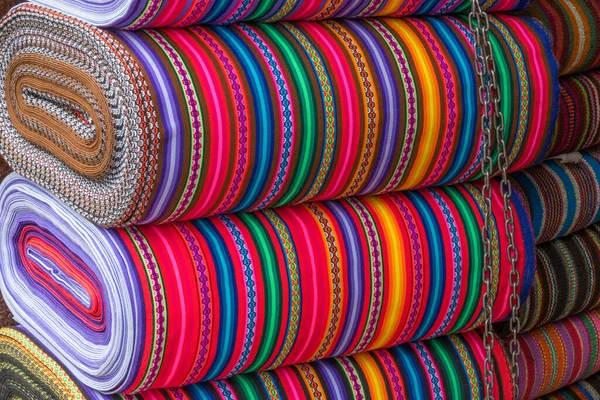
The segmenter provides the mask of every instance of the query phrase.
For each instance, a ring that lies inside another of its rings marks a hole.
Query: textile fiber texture
[[[532,219],[536,240],[538,244],[568,235],[600,221],[600,145],[581,152],[572,154],[566,160],[548,160],[539,165],[511,174],[510,178],[514,189],[522,194]]]
[[[583,379],[574,384],[539,398],[539,400],[596,400],[600,398],[600,374],[596,374],[584,379]]]
[[[532,287],[526,301],[522,304],[519,315],[521,323],[521,331],[528,331],[534,328],[563,319],[600,306],[600,225],[596,224],[565,237],[541,244],[536,247],[537,262]],[[509,322],[502,322],[497,325],[497,331],[504,333],[508,332]]]
[[[521,399],[533,399],[565,387],[600,371],[600,308],[541,327],[519,336],[521,352],[519,359],[519,393]]]
[[[539,20],[550,33],[553,39],[552,43],[553,53],[557,59],[561,76],[600,68],[600,3],[596,0],[532,0],[524,14]]]
[[[561,88],[558,117],[553,133],[549,156],[555,156],[587,148],[600,143],[600,69],[590,72],[562,77],[559,80]]]

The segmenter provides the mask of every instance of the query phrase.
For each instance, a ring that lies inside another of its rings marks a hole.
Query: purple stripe
[[[352,28],[355,35],[359,37],[364,41],[372,62],[370,66],[376,71],[378,86],[373,82],[374,87],[379,90],[380,106],[384,106],[380,120],[380,135],[381,145],[375,153],[375,163],[372,167],[373,173],[368,180],[368,184],[361,190],[361,194],[371,193],[380,186],[387,171],[393,170],[392,157],[398,144],[399,132],[399,117],[400,112],[398,86],[391,70],[392,66],[383,49],[377,41],[378,37],[371,31],[366,28],[365,24],[354,21],[347,21],[348,27]]]
[[[162,163],[159,176],[157,180],[157,197],[151,202],[146,214],[145,220],[155,220],[165,214],[171,200],[177,197],[176,190],[179,177],[182,173],[182,166],[181,155],[185,152],[183,144],[184,132],[183,122],[188,119],[187,112],[184,114],[179,107],[176,97],[177,90],[167,73],[168,64],[163,63],[153,49],[148,45],[148,40],[153,40],[146,36],[125,31],[114,32],[127,44],[140,61],[143,70],[148,74],[149,86],[153,87],[157,93],[158,110],[163,122],[161,129],[162,139],[162,148],[158,150],[162,153]]]
[[[314,369],[318,372],[320,378],[324,380],[323,385],[329,390],[332,395],[332,398],[336,399],[340,399],[344,398],[345,391],[343,389],[343,378],[340,376],[338,368],[336,368],[338,361],[331,359],[329,360],[325,360],[313,364]]]
[[[352,350],[349,347],[354,339],[359,328],[362,304],[362,300],[365,295],[364,280],[361,273],[363,271],[362,260],[361,246],[357,231],[350,215],[348,211],[337,202],[330,202],[324,203],[335,218],[342,230],[343,239],[346,244],[345,248],[347,260],[348,276],[348,291],[347,295],[348,299],[346,318],[344,321],[339,321],[342,325],[339,340],[332,352],[331,356],[345,354]]]

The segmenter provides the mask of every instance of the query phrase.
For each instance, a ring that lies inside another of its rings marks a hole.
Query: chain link
[[[486,355],[484,364],[485,376],[485,399],[493,400],[494,374],[494,363],[492,353],[495,338],[492,325],[493,316],[492,311],[493,300],[491,297],[493,268],[492,263],[492,221],[491,208],[492,202],[491,177],[494,168],[492,154],[492,127],[496,134],[497,164],[501,174],[501,192],[503,199],[505,230],[509,243],[507,250],[507,256],[511,266],[509,280],[511,288],[510,302],[511,312],[510,324],[511,336],[509,347],[511,358],[511,372],[514,397],[518,399],[518,387],[519,369],[517,360],[520,350],[517,336],[520,329],[520,322],[518,315],[520,300],[518,289],[520,284],[520,275],[517,268],[518,252],[514,237],[514,214],[510,201],[512,189],[507,173],[508,163],[504,133],[504,119],[501,109],[501,95],[497,81],[496,68],[492,45],[489,36],[489,15],[482,11],[478,0],[471,0],[471,12],[469,16],[469,24],[475,38],[475,62],[480,83],[478,96],[484,112],[481,117],[482,137],[482,171],[484,182],[482,190],[484,223],[482,229],[484,252],[483,280],[484,286],[483,302],[484,314],[484,344]]]

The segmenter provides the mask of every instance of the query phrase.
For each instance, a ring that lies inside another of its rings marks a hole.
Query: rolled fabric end
[[[0,288],[3,293],[12,293],[5,300],[12,312],[20,315],[16,319],[30,328],[30,332],[39,339],[43,345],[53,349],[69,370],[76,371],[77,378],[87,385],[93,385],[102,391],[121,390],[142,344],[137,341],[144,323],[134,317],[144,314],[139,311],[141,299],[132,289],[136,271],[125,251],[114,237],[114,232],[97,227],[71,211],[65,204],[49,195],[40,195],[41,191],[16,174],[12,174],[2,183],[10,188],[4,191],[0,203],[5,217],[0,228],[0,237],[9,238],[10,244],[2,248],[2,263],[13,266],[5,270]]]
[[[600,357],[598,350],[600,343],[600,307],[538,328],[526,333],[519,335],[518,339],[521,351],[517,358],[519,369],[519,393],[521,399],[535,399],[569,385],[600,371]],[[504,345],[508,347],[508,340]]]
[[[72,377],[59,362],[54,359],[44,348],[20,328],[2,328],[0,332],[0,399],[21,398],[31,400],[61,399],[78,400],[92,398]]]
[[[0,64],[0,73],[6,77],[0,81],[0,152],[16,172],[43,185],[84,216],[102,225],[120,225],[133,217],[150,193],[140,193],[151,186],[153,161],[148,162],[148,148],[157,145],[158,134],[151,116],[151,107],[140,103],[148,89],[129,53],[107,33],[76,20],[46,9],[24,4],[11,13],[2,21],[0,31],[0,47],[4,50]]]
[[[143,13],[147,5],[145,1],[117,0],[95,0],[91,1],[81,0],[35,0],[31,3],[53,9],[65,14],[82,20],[96,26],[105,27],[124,27],[133,20],[137,19],[140,13]],[[151,13],[155,5],[147,11]]]
[[[537,244],[541,244],[555,239],[563,237],[597,223],[600,219],[600,146],[594,146],[581,152],[581,157],[569,157],[579,162],[565,163],[551,159],[539,165],[511,174],[510,178],[515,191],[520,193],[530,214]]]

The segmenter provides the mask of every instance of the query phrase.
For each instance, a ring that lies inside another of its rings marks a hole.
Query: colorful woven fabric
[[[521,330],[526,331],[600,306],[600,223],[563,238],[545,243],[536,247],[537,260],[532,289],[520,311]],[[508,321],[498,324],[498,330],[502,332],[508,331]]]
[[[600,144],[600,69],[591,72],[563,77],[559,80],[561,88],[558,117],[555,127],[549,155],[554,156],[590,147],[595,144]]]
[[[596,400],[600,398],[600,374],[595,374],[574,384],[539,398],[539,400]]]
[[[87,389],[77,383],[59,362],[33,339],[18,327],[0,329],[0,399],[15,399],[42,400],[52,399],[67,400],[78,400],[92,398],[87,395]]]
[[[557,238],[562,237],[600,221],[600,147],[596,146],[580,153],[574,153],[569,155],[564,163],[557,160],[550,160],[529,169],[511,174],[514,189],[522,193],[532,218],[533,226],[537,243],[542,243]]]
[[[592,70],[600,67],[600,3],[596,0],[532,0],[524,13],[525,15],[532,16],[541,22],[550,33],[553,39],[553,52],[559,63],[560,74],[564,75]]]
[[[519,358],[520,377],[519,382],[519,394],[521,399],[533,399],[566,386],[600,371],[600,308],[572,317],[568,318],[556,323],[546,325],[519,336],[521,351]]]
[[[105,396],[78,385],[75,380],[53,356],[20,329],[0,329],[0,379],[0,398],[22,398],[30,400],[45,400],[53,398],[70,400],[87,399],[93,400],[126,398],[132,400],[179,399],[330,399],[481,399],[484,390],[482,384],[484,353],[482,336],[476,331],[407,344],[384,350],[379,350],[350,357],[333,358],[312,363],[278,368],[272,371],[239,375],[229,379],[193,385],[184,388],[152,391],[136,396]],[[494,399],[513,399],[507,356],[497,340],[492,350],[496,366]]]
[[[306,0],[241,0],[219,1],[195,0],[109,0],[101,2],[90,0],[35,0],[34,2],[69,14],[99,26],[133,29],[149,27],[189,26],[195,24],[226,24],[243,21],[316,20],[335,18],[381,16],[392,16],[396,17],[423,14],[470,13],[470,0],[357,0],[330,0],[317,2]],[[527,4],[529,0],[480,0],[482,8],[491,11],[507,11],[521,9]]]
[[[15,170],[53,192],[82,215],[104,226],[192,219],[233,211],[252,210],[301,202],[399,190],[464,181],[480,175],[477,82],[473,64],[473,40],[466,17],[385,19],[245,25],[133,32],[100,30],[35,6],[25,5],[13,12],[0,27],[0,47],[6,47],[0,83],[0,108],[0,150]],[[545,158],[555,120],[559,89],[547,35],[535,21],[510,15],[491,19],[491,31],[502,95],[511,168],[515,171]],[[72,43],[72,51],[62,54],[63,43]]]
[[[172,387],[244,372],[387,347],[408,341],[469,329],[480,324],[482,295],[481,188],[471,184],[318,203],[155,226],[103,229],[87,221],[45,191],[13,173],[2,185],[0,200],[0,247],[2,251],[0,287],[16,319],[53,351],[84,384],[104,392],[133,392],[151,388]],[[514,194],[511,202],[516,218],[515,234],[523,300],[531,285],[535,259],[531,226],[522,201]],[[494,252],[492,295],[494,318],[499,321],[508,315],[510,291],[507,254]],[[498,184],[494,182],[493,217],[502,222],[503,203]],[[503,222],[493,229],[496,248],[508,248]]]

